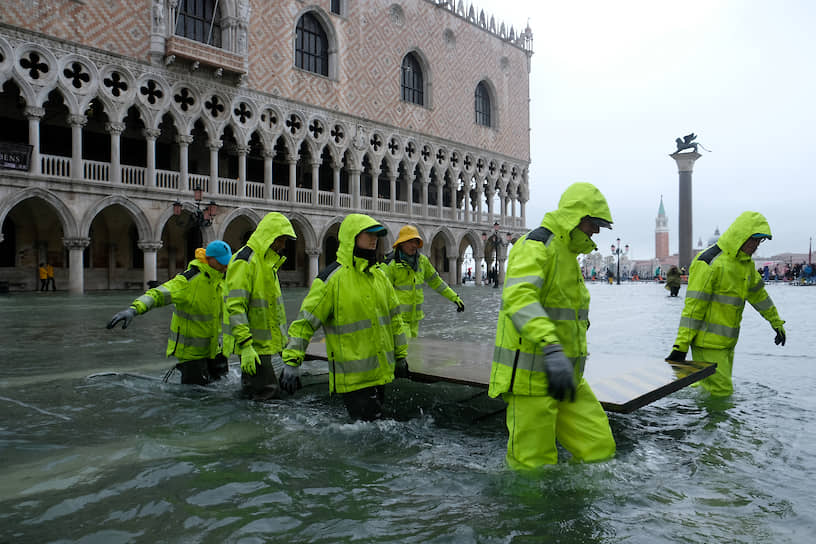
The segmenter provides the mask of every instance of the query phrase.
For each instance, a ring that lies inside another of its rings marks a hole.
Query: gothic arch
[[[338,55],[338,35],[331,18],[321,7],[314,5],[310,5],[300,10],[292,20],[291,27],[291,55],[292,63],[294,66],[296,46],[297,26],[303,16],[307,14],[311,15],[317,19],[326,35],[328,44],[328,78],[332,80],[337,80],[339,76]]]
[[[79,225],[81,235],[86,237],[90,230],[91,224],[97,215],[104,209],[114,205],[119,205],[128,210],[135,223],[138,230],[140,241],[154,241],[156,238],[148,219],[140,207],[124,196],[114,195],[102,199],[98,201],[86,211]]]
[[[319,248],[317,241],[317,236],[313,226],[307,217],[300,213],[296,212],[291,212],[286,214],[293,226],[296,224],[305,238],[304,243],[306,248],[309,249]]]
[[[65,238],[74,238],[78,236],[77,223],[71,210],[64,204],[62,200],[53,193],[47,190],[36,187],[23,189],[10,195],[4,202],[0,202],[0,225],[2,225],[11,209],[22,201],[34,198],[40,198],[53,207],[60,220]]]

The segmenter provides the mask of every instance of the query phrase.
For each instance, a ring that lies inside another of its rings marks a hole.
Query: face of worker
[[[588,217],[584,217],[579,224],[577,228],[586,234],[590,238],[595,234],[597,234],[600,230],[598,226],[592,221]]]
[[[223,265],[218,262],[216,258],[207,256],[207,262],[209,266],[218,271],[222,273],[225,273],[227,269],[227,265]]]
[[[361,249],[372,250],[376,249],[378,238],[376,234],[368,232],[361,232],[356,239],[356,246]]]
[[[750,256],[756,251],[758,247],[766,238],[755,238],[751,237],[741,246],[740,250]]]
[[[419,239],[411,239],[401,243],[400,246],[401,251],[407,255],[412,256],[416,254],[419,248],[420,243]]]
[[[271,249],[277,253],[280,254],[285,247],[288,236],[279,236],[270,246]]]

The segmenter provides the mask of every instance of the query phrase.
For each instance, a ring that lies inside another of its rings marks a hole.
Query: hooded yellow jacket
[[[540,227],[520,238],[510,250],[497,328],[489,388],[489,396],[494,397],[506,392],[522,395],[547,396],[548,383],[541,346],[560,343],[565,355],[574,363],[577,384],[582,376],[587,353],[586,334],[590,296],[585,286],[577,258],[578,254],[591,252],[597,247],[588,236],[576,228],[584,216],[592,216],[613,222],[606,200],[597,188],[588,183],[574,183],[563,193],[557,210],[546,214]]]
[[[339,231],[339,244],[337,260],[319,273],[302,304],[298,317],[289,328],[289,342],[283,353],[285,363],[297,366],[302,362],[307,347],[316,330],[322,326],[325,332],[330,374],[329,392],[345,393],[393,381],[395,360],[407,357],[407,342],[398,308],[399,303],[392,285],[382,270],[376,265],[370,266],[367,260],[354,256],[355,239],[359,233],[368,228],[379,225],[373,218],[362,214],[350,214],[342,222]]]
[[[739,249],[754,234],[762,234],[771,237],[771,230],[765,218],[760,213],[748,211],[741,214],[720,237],[717,242],[696,256],[691,265],[685,302],[675,343],[676,349],[686,352],[690,345],[715,349],[731,349],[737,344],[744,305],[747,300],[776,329],[784,324],[772,300],[765,290],[763,281],[750,256]]]
[[[280,213],[270,212],[260,222],[246,244],[231,259],[225,280],[224,353],[240,353],[242,348],[250,343],[259,355],[280,353],[286,343],[286,317],[277,271],[286,259],[269,247],[280,236],[296,237],[294,229],[288,219]]]
[[[187,270],[155,288],[150,289],[135,300],[131,305],[141,315],[152,309],[170,304],[174,305],[166,353],[167,357],[174,356],[181,362],[214,357],[219,351],[219,340],[223,308],[223,274],[207,264],[203,247],[196,251],[197,258],[189,263]]]

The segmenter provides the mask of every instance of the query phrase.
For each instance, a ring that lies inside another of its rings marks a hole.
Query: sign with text
[[[30,159],[33,147],[31,145],[0,141],[0,168],[27,171],[29,170]]]

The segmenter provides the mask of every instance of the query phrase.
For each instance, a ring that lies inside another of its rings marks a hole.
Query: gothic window
[[[295,62],[297,67],[324,76],[329,76],[329,56],[328,52],[329,46],[327,35],[320,23],[313,14],[305,13],[298,22],[296,30]]]
[[[197,41],[221,48],[221,34],[220,17],[216,10],[217,0],[179,0],[176,28],[176,34]]]
[[[401,69],[401,98],[405,101],[420,105],[424,105],[423,85],[423,72],[417,57],[414,53],[410,53],[403,58]]]
[[[480,125],[488,127],[491,127],[491,100],[487,86],[483,80],[477,86],[475,92],[475,122]]]
[[[330,9],[332,13],[337,14],[342,14],[342,5],[341,0],[331,0],[331,4]]]

